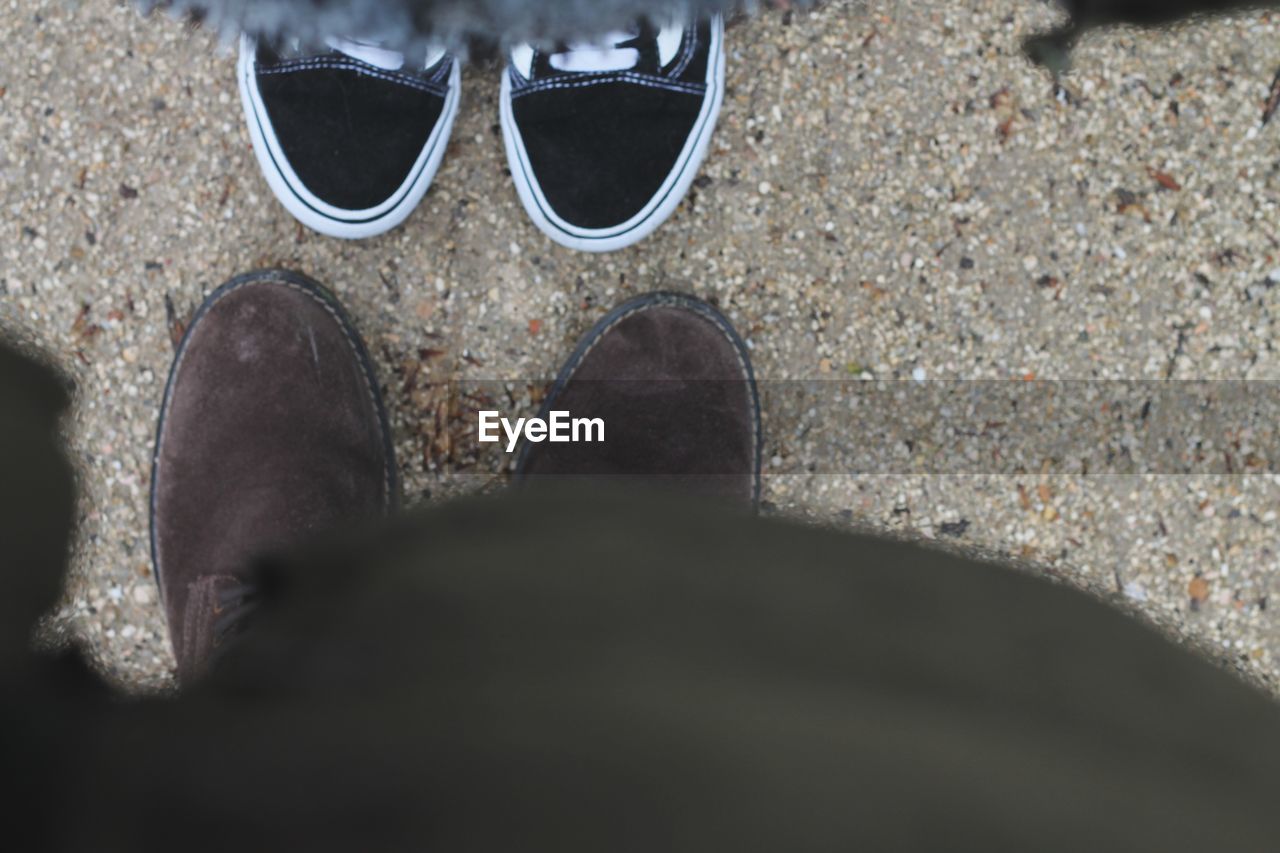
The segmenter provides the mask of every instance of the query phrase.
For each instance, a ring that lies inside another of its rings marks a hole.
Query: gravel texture
[[[507,175],[497,124],[498,66],[467,67],[462,111],[437,182],[405,226],[370,242],[342,243],[301,230],[275,202],[258,173],[242,122],[231,57],[206,33],[105,0],[9,1],[0,28],[7,59],[0,67],[0,323],[53,351],[79,387],[69,435],[83,481],[82,524],[66,601],[51,621],[52,634],[82,637],[106,673],[138,689],[171,685],[172,662],[148,556],[146,501],[152,433],[175,334],[206,293],[237,272],[277,264],[302,270],[334,288],[364,332],[385,384],[409,504],[501,485],[503,458],[465,453],[466,402],[445,380],[510,380],[512,399],[528,408],[578,336],[615,302],[652,288],[686,290],[717,303],[749,342],[766,393],[766,511],[897,533],[1004,556],[1123,602],[1272,686],[1280,669],[1280,621],[1267,604],[1276,588],[1280,487],[1272,462],[1158,472],[1082,471],[1048,464],[924,470],[863,455],[887,452],[852,429],[842,440],[817,440],[810,426],[824,415],[793,394],[794,380],[1268,380],[1280,377],[1273,327],[1279,264],[1280,128],[1261,123],[1280,55],[1280,26],[1266,13],[1232,17],[1153,34],[1120,30],[1090,35],[1060,88],[1019,55],[1019,39],[1056,21],[1043,2],[831,3],[817,12],[771,13],[730,28],[728,93],[713,147],[694,191],[670,222],[639,247],[603,257],[572,253],[552,245],[525,219]]]

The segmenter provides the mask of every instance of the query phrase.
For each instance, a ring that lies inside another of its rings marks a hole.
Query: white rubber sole
[[[678,207],[695,178],[709,146],[723,98],[725,62],[722,18],[715,16],[711,28],[712,42],[707,81],[708,94],[691,133],[672,171],[644,208],[626,222],[603,229],[590,229],[572,225],[557,215],[538,186],[520,133],[515,123],[512,109],[510,68],[503,70],[500,100],[500,115],[507,158],[518,195],[527,213],[536,226],[556,243],[571,249],[590,252],[614,251],[635,244],[656,230]]]
[[[457,60],[452,60],[448,91],[440,118],[405,180],[389,198],[377,206],[363,210],[347,210],[327,204],[309,191],[291,167],[276,136],[258,89],[254,67],[256,47],[248,37],[242,38],[237,69],[239,88],[254,151],[262,172],[275,196],[294,217],[308,227],[327,236],[346,239],[361,239],[381,234],[402,223],[417,206],[429,187],[443,158],[460,102],[460,69]]]

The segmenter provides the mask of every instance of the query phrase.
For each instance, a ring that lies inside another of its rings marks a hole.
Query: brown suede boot
[[[568,412],[568,417],[603,420],[603,441],[531,441],[527,432],[517,469],[517,479],[599,478],[671,486],[680,490],[755,505],[759,499],[762,438],[758,396],[747,349],[726,318],[709,305],[688,295],[658,292],[639,297],[612,310],[585,336],[560,372],[538,415],[547,421],[553,412]]]
[[[255,595],[254,560],[339,524],[387,513],[398,503],[392,440],[376,379],[363,344],[333,296],[303,275],[269,270],[238,277],[216,290],[197,311],[177,352],[164,397],[153,461],[151,504],[152,555],[181,680],[188,681],[202,672],[251,607]]]

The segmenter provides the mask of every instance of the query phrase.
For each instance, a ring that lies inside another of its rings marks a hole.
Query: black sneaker
[[[238,72],[240,89],[255,153],[270,187],[281,202],[302,223],[326,235],[347,238],[369,237],[387,231],[403,221],[423,197],[443,156],[460,99],[459,63],[440,51],[427,58],[420,71],[407,66],[404,55],[362,43],[330,39],[328,52],[316,54],[259,46],[247,38],[242,41]]]
[[[673,212],[691,184],[709,143],[724,92],[723,21],[717,16],[690,28],[639,26],[634,32],[610,34],[597,46],[576,44],[550,54],[523,44],[512,51],[502,83],[501,119],[510,167],[521,201],[537,226],[560,245],[587,251],[608,251],[631,245],[649,234]]]

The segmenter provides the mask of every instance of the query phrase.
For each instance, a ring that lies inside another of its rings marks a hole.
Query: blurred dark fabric
[[[1050,32],[1035,34],[1025,39],[1024,46],[1028,57],[1058,75],[1068,70],[1071,64],[1071,51],[1078,39],[1089,30],[1116,25],[1134,25],[1142,27],[1157,27],[1199,17],[1244,10],[1270,8],[1280,4],[1277,0],[1057,0],[1058,5],[1068,13],[1068,20],[1060,27]]]
[[[322,0],[133,0],[142,10],[159,9],[201,20],[229,37],[241,32],[268,39],[293,38],[318,46],[329,36],[373,40],[415,56],[425,55],[429,45],[440,44],[461,55],[478,46],[484,51],[528,40],[542,43],[589,38],[619,28],[639,18],[663,19],[673,15],[750,12],[765,8],[796,8],[858,2],[854,0],[597,0]],[[1070,18],[1060,29],[1028,36],[1025,45],[1029,57],[1058,74],[1069,68],[1071,49],[1079,37],[1090,29],[1118,24],[1158,26],[1201,15],[1276,6],[1280,0],[1055,0]]]
[[[1120,23],[1148,26],[1161,25],[1199,15],[1222,13],[1240,9],[1263,8],[1276,5],[1275,0],[1058,0],[1078,25],[1083,27],[1102,26]]]
[[[321,44],[326,37],[371,40],[411,54],[426,52],[428,45],[441,45],[458,54],[476,46],[504,46],[523,41],[544,42],[588,38],[628,26],[644,16],[659,21],[679,15],[726,13],[772,6],[797,7],[812,6],[815,0],[583,0],[323,0],[133,0],[144,10],[156,8],[194,17],[228,35],[240,32],[267,39],[296,38],[308,44]]]
[[[62,383],[53,371],[0,345],[0,540],[4,564],[10,567],[0,599],[0,666],[7,666],[22,655],[30,639],[30,629],[37,617],[51,608],[60,592],[72,520],[73,491],[71,471],[60,449],[57,433],[58,420],[69,401]]]
[[[458,501],[260,564],[263,604],[254,623],[207,678],[175,698],[113,696],[76,660],[32,654],[20,639],[52,599],[64,572],[71,483],[51,431],[63,398],[51,376],[6,352],[0,358],[5,643],[0,665],[0,764],[11,778],[6,847],[24,851],[279,850],[622,851],[965,849],[1024,851],[1270,849],[1280,832],[1273,791],[1280,764],[1280,714],[1271,699],[1095,599],[1024,573],[908,544],[836,533],[665,498],[526,489],[502,498]]]

